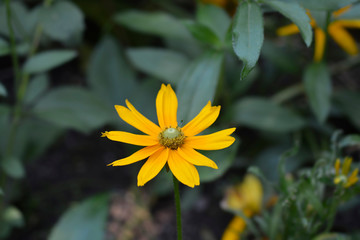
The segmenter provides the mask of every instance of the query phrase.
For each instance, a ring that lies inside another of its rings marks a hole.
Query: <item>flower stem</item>
[[[181,216],[181,209],[180,202],[179,185],[179,181],[175,178],[177,177],[173,176],[174,190],[174,194],[176,209],[177,228],[177,238],[178,240],[182,240],[182,233]]]

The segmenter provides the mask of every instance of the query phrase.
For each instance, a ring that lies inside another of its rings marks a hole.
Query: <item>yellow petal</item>
[[[285,36],[299,33],[300,31],[298,27],[294,24],[289,24],[291,25],[288,25],[278,28],[276,32],[277,34],[277,35],[281,36]]]
[[[170,169],[174,175],[179,181],[188,186],[193,188],[195,186],[200,184],[199,175],[197,169],[191,164],[181,157],[176,151],[173,150],[169,152],[168,164]]]
[[[343,19],[345,20],[338,20],[337,19],[336,24],[343,26],[341,27],[354,28],[360,28],[360,20],[347,20]]]
[[[262,206],[263,192],[262,185],[259,179],[253,175],[251,174],[247,174],[241,186],[240,192],[241,196],[242,194],[246,200],[245,209],[246,209],[253,214],[256,213],[260,212]]]
[[[160,90],[158,93],[156,100],[156,107],[159,125],[163,129],[170,127],[174,127],[173,128],[177,127],[177,113],[178,103],[177,98],[175,93],[169,83],[166,87],[163,83]]]
[[[157,145],[145,147],[134,153],[128,157],[121,159],[115,161],[107,165],[118,166],[122,166],[126,165],[131,164],[144,159],[148,157],[160,149],[164,149],[164,147],[159,144]]]
[[[349,172],[352,161],[352,158],[350,157],[346,157],[343,164],[342,169],[342,173],[343,175],[347,175]]]
[[[354,170],[348,179],[347,182],[344,187],[347,188],[351,186],[357,182],[358,180],[358,175],[357,177],[359,169],[358,168]]]
[[[178,154],[183,158],[192,164],[199,166],[205,166],[210,167],[215,169],[219,169],[218,168],[215,162],[214,162],[210,159],[202,154],[191,148],[186,146],[186,144],[177,149]]]
[[[145,133],[151,135],[156,136],[160,133],[161,129],[145,117],[142,115],[134,108],[133,111],[123,106],[117,105],[115,105],[116,110],[121,119],[122,119],[129,124],[141,131]],[[128,102],[127,100],[127,104],[131,104]]]
[[[346,6],[336,11],[335,10],[332,14],[334,18],[335,16],[335,18],[338,17],[349,10],[351,7],[351,5],[347,5],[349,6]]]
[[[237,128],[231,128],[213,133],[208,135],[196,136],[187,137],[184,144],[185,144],[189,147],[200,150],[217,150],[225,148],[231,145],[235,140],[236,139],[228,135],[232,134],[235,130]]]
[[[340,159],[337,159],[335,163],[335,167],[334,165],[335,169],[336,176],[340,175],[339,174],[340,164]]]
[[[320,28],[318,27],[314,29],[315,37],[315,46],[314,61],[316,61],[317,62],[322,60],[324,53],[326,41],[326,35],[324,31]]]
[[[155,177],[162,169],[166,163],[168,158],[169,150],[168,148],[164,148],[166,149],[161,149],[156,152],[150,156],[148,160],[145,163],[140,170],[138,174],[138,186],[142,186],[149,181]]]
[[[209,101],[206,106],[202,109],[198,115],[182,128],[183,133],[184,132],[185,136],[193,136],[201,132],[213,124],[218,117],[219,115],[220,110],[220,106],[216,106],[212,107],[210,101]]]
[[[351,35],[344,29],[340,25],[335,22],[329,25],[328,30],[329,34],[340,47],[346,52],[351,55],[355,55],[358,53],[358,49],[355,41]]]
[[[240,234],[244,232],[246,225],[246,223],[244,219],[238,216],[235,216],[231,221],[227,227],[221,239],[222,240],[240,240]]]
[[[141,146],[150,146],[155,145],[159,143],[157,137],[146,135],[141,135],[120,131],[111,131],[103,133],[102,137],[106,137],[111,140]]]

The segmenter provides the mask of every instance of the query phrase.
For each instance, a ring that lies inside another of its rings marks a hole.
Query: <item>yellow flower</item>
[[[349,170],[350,172],[350,167],[352,162],[352,158],[350,157],[346,157],[343,164],[341,171],[340,173],[340,159],[337,159],[335,163],[335,175],[334,182],[335,184],[339,184],[342,183],[342,185],[346,188],[347,188],[353,185],[359,180],[357,174],[358,176],[358,173],[359,169],[357,168],[352,172],[350,176],[348,176]]]
[[[114,161],[108,165],[117,166],[121,166],[130,164],[148,158],[138,173],[137,182],[137,186],[142,186],[157,175],[162,169],[167,164],[175,177],[181,182],[189,187],[193,187],[200,184],[199,174],[194,165],[201,166],[207,166],[216,169],[218,168],[215,162],[195,150],[216,150],[228,147],[236,140],[230,136],[235,130],[235,128],[230,128],[207,135],[195,136],[213,124],[218,117],[220,110],[220,106],[211,106],[210,100],[195,118],[183,127],[178,126],[177,117],[177,113],[178,103],[176,95],[171,86],[162,84],[161,88],[156,99],[156,107],[159,126],[149,120],[136,110],[132,104],[126,99],[126,104],[127,108],[123,106],[115,105],[118,115],[126,122],[141,131],[148,135],[142,135],[119,131],[112,131],[103,133],[101,137],[106,137],[111,140],[145,147],[128,157]]]
[[[348,6],[333,12],[332,17],[333,21],[328,24],[327,31],[328,33],[339,46],[346,52],[351,55],[355,55],[358,54],[358,49],[355,41],[353,38],[345,28],[360,28],[360,19],[354,19],[350,20],[346,19],[339,19],[340,16],[350,9],[351,6]],[[326,40],[326,34],[322,28],[317,25],[315,20],[311,16],[309,12],[307,13],[311,19],[310,25],[314,28],[315,41],[314,54],[314,61],[321,61],[323,57],[325,48]],[[277,30],[277,34],[280,36],[284,36],[299,33],[299,28],[295,24],[291,24],[286,26],[282,27]]]
[[[263,191],[261,183],[259,179],[253,175],[247,174],[243,182],[227,190],[225,201],[223,202],[223,206],[228,209],[236,211],[242,211],[246,217],[251,217],[261,211],[263,195]],[[221,240],[239,240],[241,233],[245,230],[246,224],[245,220],[239,216],[235,216],[229,224],[224,233]]]

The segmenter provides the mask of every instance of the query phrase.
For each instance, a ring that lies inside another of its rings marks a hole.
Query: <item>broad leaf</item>
[[[43,27],[44,33],[51,38],[65,43],[81,35],[84,30],[85,25],[84,18],[82,11],[73,3],[68,1],[56,1],[50,7],[44,6],[40,11],[40,20]]]
[[[187,28],[192,34],[193,36],[201,42],[204,43],[209,44],[214,47],[216,48],[221,46],[222,44],[221,40],[219,38],[210,28],[205,25],[191,21],[185,21],[184,23]]]
[[[187,123],[189,121],[199,113],[202,108],[206,105],[208,101],[213,101],[218,83],[223,61],[223,53],[212,51],[206,53],[201,57],[191,64],[182,76],[179,82],[177,90],[177,95],[179,100],[178,119],[183,120]]]
[[[72,50],[50,50],[45,52],[39,53],[28,59],[25,63],[23,68],[25,72],[30,74],[35,73],[39,73],[48,71],[61,65],[71,60],[77,56],[76,52]]]
[[[109,195],[107,194],[102,194],[90,198],[72,207],[65,212],[52,230],[48,239],[51,240],[95,240],[104,239],[105,237],[106,222],[108,213]]]
[[[304,8],[312,10],[336,10],[351,4],[357,2],[357,0],[344,0],[338,1],[340,0],[319,0],[313,1],[315,0],[298,0],[298,1]]]
[[[288,18],[295,24],[297,25],[305,42],[307,46],[310,46],[312,39],[312,30],[310,24],[310,19],[307,15],[305,9],[301,7],[298,3],[294,2],[287,2],[274,0],[270,0],[265,2],[273,8]]]
[[[350,134],[352,135],[348,135],[342,138],[339,143],[340,148],[351,146],[360,146],[360,135],[358,134]]]
[[[247,97],[249,98],[242,99],[236,103],[235,103],[233,111],[234,114],[233,119],[237,124],[242,125],[260,130],[263,130],[277,132],[285,132],[294,131],[299,129],[303,127],[305,123],[303,119],[299,116],[290,110],[284,107],[278,105],[272,102],[267,99],[251,97]]]
[[[125,99],[131,96],[136,87],[135,74],[127,62],[124,57],[123,49],[116,42],[112,37],[105,37],[96,47],[91,57],[87,72],[89,83],[94,92],[98,94],[98,96],[105,100],[111,107],[116,104],[123,104]]]
[[[197,21],[211,29],[218,37],[219,39],[224,40],[225,40],[226,34],[230,25],[231,21],[231,20],[228,14],[223,9],[211,4],[204,4],[200,3],[198,4],[197,15]]]
[[[305,86],[305,90],[308,98],[309,103],[313,112],[317,118],[320,123],[325,121],[329,113],[331,105],[331,95],[332,89],[330,75],[326,66],[322,63],[313,63],[312,65],[308,66],[305,72],[303,80]]]
[[[180,75],[184,71],[188,64],[188,59],[183,55],[181,53],[170,50],[158,48],[131,48],[126,51],[128,57],[132,64],[138,69],[150,75],[159,79],[173,84],[177,83]]]
[[[243,61],[243,69],[241,75],[241,79],[246,77],[255,65],[258,60],[263,42],[264,38],[264,31],[262,15],[261,10],[257,3],[249,2],[241,2],[238,8],[234,19],[232,33],[232,38],[233,48],[235,52],[239,59]]]
[[[122,12],[115,15],[114,19],[117,23],[125,26],[133,30],[144,33],[151,34],[161,37],[168,38],[172,38],[184,40],[187,40],[192,38],[190,34],[186,29],[184,25],[176,18],[166,13],[160,12],[145,12],[134,10]]]
[[[61,87],[50,92],[39,100],[33,109],[33,113],[37,117],[61,127],[72,128],[81,131],[85,133],[101,126],[113,119],[114,114],[112,106],[104,104],[102,100],[91,92],[85,89],[77,87]]]
[[[26,93],[24,100],[27,103],[31,103],[41,96],[49,86],[49,80],[47,75],[45,74],[40,74],[35,76],[31,79],[31,80],[27,88]]]
[[[23,165],[21,161],[21,160],[16,157],[7,157],[2,159],[1,160],[1,166],[4,172],[9,176],[16,179],[23,178],[25,174],[24,166]]]

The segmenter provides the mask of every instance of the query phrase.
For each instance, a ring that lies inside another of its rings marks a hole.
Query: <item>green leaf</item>
[[[225,149],[217,151],[202,152],[202,154],[206,155],[206,156],[214,161],[215,161],[218,166],[218,169],[214,169],[207,167],[198,167],[199,174],[200,176],[200,180],[202,183],[207,182],[213,181],[219,178],[224,175],[226,171],[230,168],[235,159],[236,154],[239,146],[240,144],[240,140],[236,138],[236,141],[229,147]]]
[[[311,43],[312,39],[312,30],[310,24],[310,19],[307,15],[305,9],[301,7],[298,3],[294,2],[287,2],[274,0],[270,0],[265,2],[267,4],[288,18],[295,24],[297,25],[306,44],[309,47]]]
[[[311,0],[298,0],[298,1],[304,8],[312,10],[336,10],[351,4],[357,2],[357,0],[340,0],[342,1],[336,0],[315,0],[317,1]]]
[[[25,62],[24,67],[24,71],[30,74],[37,73],[45,72],[57,67],[71,60],[77,56],[76,52],[72,50],[52,50],[40,53],[39,53],[30,58]]]
[[[351,8],[344,13],[339,16],[338,19],[345,19],[356,20],[360,19],[360,4],[355,4],[351,6]]]
[[[299,116],[290,110],[284,107],[278,105],[264,98],[248,97],[239,101],[235,103],[233,112],[234,112],[233,120],[238,124],[253,128],[260,130],[270,131],[277,132],[285,132],[294,131],[302,128],[305,124],[304,120]]]
[[[65,212],[52,230],[50,234],[49,240],[96,240],[103,239],[105,235],[106,223],[108,212],[109,194],[102,194],[89,198],[82,202],[72,207]]]
[[[360,128],[360,111],[356,110],[359,108],[360,104],[360,96],[359,92],[351,91],[340,91],[342,92],[338,92],[334,95],[334,99],[337,106],[350,120],[359,130]]]
[[[104,37],[96,47],[91,57],[87,72],[89,83],[94,92],[98,94],[98,96],[104,99],[109,105],[122,104],[126,98],[133,96],[133,92],[136,88],[135,74],[127,62],[124,57],[123,49],[116,43],[115,39],[108,37]]]
[[[47,75],[45,74],[38,74],[40,75],[35,75],[31,80],[27,88],[25,96],[24,101],[29,104],[33,102],[43,94],[48,87],[49,85],[49,80]]]
[[[178,119],[187,122],[197,115],[200,111],[207,103],[209,101],[213,101],[218,83],[222,66],[224,56],[223,53],[212,51],[206,53],[191,64],[183,74],[178,84],[177,93],[179,101]]]
[[[0,238],[2,239],[6,239],[9,235],[13,227],[21,228],[20,227],[24,226],[24,219],[23,215],[19,209],[13,206],[9,206],[0,213],[0,220],[2,224],[0,226]]]
[[[24,177],[25,173],[24,167],[21,161],[17,157],[13,157],[14,156],[10,157],[4,158],[1,160],[1,166],[4,172],[9,176],[15,179],[19,179]]]
[[[9,43],[0,37],[0,56],[5,56],[11,53],[11,51]],[[17,54],[22,56],[23,55],[27,54],[29,50],[29,44],[25,42],[23,43],[18,43],[16,46],[16,50]]]
[[[347,236],[342,234],[336,233],[323,233],[325,234],[321,234],[315,237],[313,240],[349,240],[351,239]]]
[[[0,97],[7,97],[7,91],[3,84],[1,82],[0,84]]]
[[[205,25],[206,26],[210,29],[217,35],[219,39],[224,40],[225,40],[226,35],[231,22],[231,20],[229,16],[224,9],[223,9],[211,4],[204,4],[200,3],[198,4],[197,15],[197,21],[201,24]]]
[[[244,64],[241,76],[242,79],[245,78],[255,65],[258,60],[263,42],[264,38],[264,31],[262,15],[260,8],[256,3],[248,2],[241,2],[238,7],[236,14],[234,18],[232,33],[232,37],[233,47],[235,53]]]
[[[84,21],[84,17],[82,12],[76,5],[71,2],[67,1],[56,1],[50,6],[44,6],[40,11],[40,20],[43,27],[43,30],[46,35],[51,38],[65,43],[81,35],[84,30],[85,25]]]
[[[60,87],[48,93],[37,102],[33,109],[33,113],[37,117],[44,120],[61,127],[72,128],[85,133],[101,126],[113,119],[114,113],[112,106],[106,104],[98,97],[91,92],[85,89],[77,87]]]
[[[327,68],[325,64],[321,63],[314,63],[306,68],[303,80],[306,92],[310,106],[313,112],[317,118],[319,122],[323,123],[326,119],[329,113],[331,105],[331,97],[332,89],[330,75]]]
[[[209,44],[212,46],[216,47],[216,48],[221,46],[222,44],[221,40],[218,37],[210,28],[206,26],[199,23],[194,22],[190,20],[186,21],[184,21],[184,23],[187,28],[192,34],[193,36],[201,42],[204,43]]]
[[[151,13],[134,10],[123,12],[115,15],[114,20],[117,23],[125,26],[133,30],[144,33],[166,38],[171,38],[183,40],[187,40],[192,38],[190,34],[185,27],[179,20],[172,16],[166,13],[160,12],[151,12]]]
[[[0,104],[0,133],[1,131],[0,138],[0,152],[5,152],[8,142],[8,134],[10,127],[11,111],[9,106],[8,105]]]
[[[360,135],[356,134],[350,134],[352,135],[348,135],[342,138],[339,143],[339,147],[341,148],[351,146],[360,146]]]
[[[188,59],[181,53],[166,49],[156,48],[131,48],[126,51],[128,58],[134,66],[138,69],[150,75],[159,79],[173,84],[177,83],[179,77],[185,70],[188,64]]]
[[[4,193],[1,187],[0,188],[0,195],[4,195]]]

